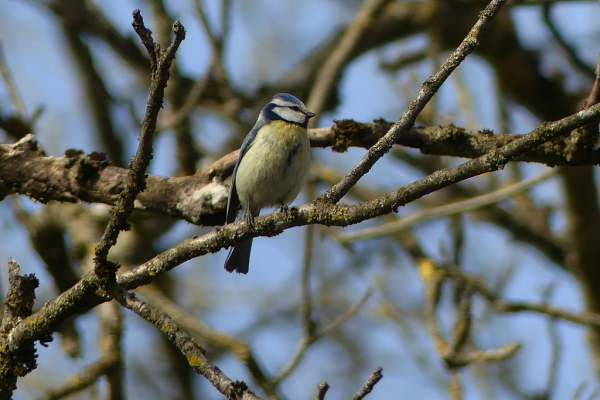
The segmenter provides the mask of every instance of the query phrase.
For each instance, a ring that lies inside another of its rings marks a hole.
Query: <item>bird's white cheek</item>
[[[303,124],[306,120],[306,116],[302,113],[291,109],[287,107],[274,107],[273,112],[280,116],[282,119],[300,124]]]

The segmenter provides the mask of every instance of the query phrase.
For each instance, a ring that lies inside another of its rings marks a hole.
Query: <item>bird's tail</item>
[[[249,264],[252,245],[253,239],[251,239],[237,243],[230,251],[225,263],[225,269],[229,272],[233,272],[234,270],[239,273],[246,274],[249,270]]]

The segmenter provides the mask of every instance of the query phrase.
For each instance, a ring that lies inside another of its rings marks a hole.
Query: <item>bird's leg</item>
[[[289,214],[289,208],[287,204],[283,204],[282,202],[281,206],[280,211],[285,213],[286,218],[288,218]]]
[[[250,211],[248,210],[246,210],[244,214],[245,219],[247,224],[249,225],[249,227],[253,229],[254,227],[254,217]]]

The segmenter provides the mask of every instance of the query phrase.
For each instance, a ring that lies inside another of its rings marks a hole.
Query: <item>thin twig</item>
[[[303,326],[305,331],[305,336],[312,337],[316,328],[316,324],[312,317],[312,303],[311,284],[310,280],[311,276],[311,268],[313,260],[314,250],[315,225],[311,225],[306,228],[305,244],[303,260],[304,262],[302,270],[301,286],[302,292],[302,301],[301,305]],[[307,197],[308,201],[312,201],[316,196],[316,187],[314,183],[308,182],[306,189]]]
[[[455,280],[461,281],[470,286],[487,300],[497,312],[504,313],[531,312],[542,314],[558,319],[564,320],[581,325],[596,328],[600,328],[600,314],[596,314],[588,312],[575,313],[543,303],[539,304],[523,302],[507,301],[501,298],[489,289],[483,281],[475,275],[466,273],[455,267],[451,266],[440,267],[447,276]]]
[[[480,17],[467,36],[434,76],[430,77],[424,84],[418,95],[411,103],[399,121],[387,132],[385,136],[376,143],[353,169],[337,184],[321,197],[321,201],[333,204],[337,203],[373,166],[383,155],[387,153],[397,139],[402,133],[407,131],[413,126],[418,115],[433,96],[450,75],[477,46],[479,42],[479,36],[482,31],[498,13],[507,0],[494,0],[480,13]]]
[[[95,384],[99,378],[111,372],[120,363],[117,357],[104,358],[104,357],[88,366],[83,368],[80,372],[72,376],[62,384],[48,391],[42,396],[37,399],[40,400],[55,400],[64,398],[70,395],[84,390]]]
[[[372,23],[375,18],[381,13],[390,0],[367,0],[359,12],[342,37],[339,44],[326,61],[317,74],[311,92],[307,101],[307,108],[317,114],[317,118],[313,118],[309,123],[311,127],[316,126],[322,111],[335,84],[337,76],[348,59],[362,36]]]
[[[200,78],[194,83],[182,105],[178,110],[161,124],[160,129],[163,130],[168,130],[177,127],[188,115],[197,103],[203,93],[210,78],[210,74],[208,73],[204,75],[204,77]],[[210,70],[212,67],[209,67],[209,72]]]
[[[317,336],[319,338],[323,337],[327,335],[338,328],[345,323],[355,315],[366,303],[371,296],[373,292],[373,288],[369,287],[365,293],[356,304],[335,320],[322,330]]]
[[[138,299],[131,293],[127,293],[115,284],[111,289],[115,295],[116,300],[124,307],[134,312],[144,319],[152,324],[172,343],[177,347],[186,358],[190,366],[198,373],[202,375],[220,392],[229,398],[239,398],[247,400],[255,400],[260,399],[256,394],[251,391],[244,382],[238,381],[233,381],[228,377],[206,357],[205,350],[199,345],[197,341],[175,323],[167,314],[160,311],[146,303]]]
[[[101,240],[95,250],[95,268],[98,275],[107,278],[113,276],[117,266],[106,261],[111,247],[115,245],[121,230],[129,230],[128,218],[134,210],[134,202],[137,195],[145,189],[146,171],[152,157],[152,144],[157,122],[158,115],[163,104],[164,92],[169,76],[169,69],[181,42],[185,39],[185,29],[177,20],[173,25],[174,38],[172,42],[164,52],[158,54],[158,47],[154,42],[150,31],[145,27],[139,9],[133,12],[133,25],[147,50],[152,63],[152,81],[145,115],[140,133],[138,149],[130,163],[130,172],[128,176],[128,182],[112,212],[111,216]]]
[[[299,344],[294,354],[285,366],[280,371],[272,381],[275,387],[291,374],[299,364],[309,347],[317,341],[341,326],[356,314],[366,302],[372,293],[372,288],[369,288],[359,301],[345,313],[332,322],[319,333],[315,333],[311,336],[305,335]]]
[[[459,369],[456,369],[451,372],[451,376],[450,381],[448,385],[448,390],[453,400],[463,400],[463,387],[462,383]]]
[[[554,176],[558,173],[558,169],[548,169],[543,172],[533,177],[521,181],[492,192],[469,199],[437,207],[416,211],[404,218],[388,223],[351,232],[339,234],[338,239],[343,243],[385,236],[389,235],[424,221],[431,219],[449,216],[469,211],[496,203],[522,192],[537,184],[546,180]]]
[[[317,394],[315,395],[314,400],[324,400],[325,398],[326,393],[330,387],[328,383],[324,381],[325,382],[321,382],[318,386]]]
[[[201,20],[202,24],[209,39],[212,48],[214,53],[218,53],[220,48],[221,44],[222,37],[214,32],[217,31],[212,27],[209,19],[205,11],[205,5],[203,0],[195,0],[195,8],[197,13]]]
[[[158,60],[159,62],[157,51],[158,49],[152,37],[152,31],[151,31],[145,27],[139,8],[133,12],[133,16],[134,20],[132,25],[135,31],[140,38],[145,48],[150,59],[151,65],[151,72],[153,73],[158,70]]]
[[[100,335],[100,347],[103,358],[114,362],[111,367],[106,373],[110,396],[110,400],[119,400],[125,398],[124,377],[124,362],[122,352],[121,342],[123,331],[123,318],[121,309],[116,301],[112,301],[100,305],[98,308],[99,314],[99,321],[101,326]]]
[[[584,397],[584,392],[587,388],[589,386],[589,382],[587,381],[582,381],[578,386],[576,389],[572,398],[572,400],[584,400],[582,399],[591,400],[597,400],[599,396],[600,392],[599,388],[594,388],[590,394],[586,397]]]
[[[205,6],[202,0],[196,0],[196,10],[202,22],[209,39],[213,52],[213,63],[211,63],[211,69],[214,67],[218,89],[225,100],[231,100],[235,98],[235,93],[230,83],[223,59],[224,48],[226,36],[229,31],[229,25],[227,21],[229,20],[229,1],[223,1],[222,6],[221,34],[217,35],[208,18],[205,11]]]
[[[471,290],[477,290],[468,286],[470,282],[458,281],[462,284],[467,283],[467,295],[463,300],[457,314],[457,322],[452,330],[452,343],[448,342],[444,337],[437,320],[436,314],[441,295],[442,284],[449,275],[446,268],[437,267],[431,260],[425,259],[419,265],[421,277],[425,281],[426,319],[437,350],[449,370],[455,372],[464,367],[477,362],[494,362],[504,360],[514,355],[522,346],[518,343],[511,343],[497,349],[485,350],[465,351],[461,349],[470,334],[471,323],[470,316]],[[458,267],[452,267],[456,274],[461,273]]]
[[[361,400],[365,397],[370,393],[371,393],[374,387],[383,377],[382,372],[383,368],[378,366],[370,376],[365,384],[360,391],[355,394],[352,398],[352,400]]]
[[[200,321],[196,317],[179,306],[162,293],[153,285],[145,285],[135,290],[144,297],[151,306],[166,314],[178,325],[187,331],[206,342],[210,346],[229,351],[245,364],[255,381],[270,398],[280,398],[275,386],[271,384],[270,378],[260,364],[260,360],[256,358],[249,343],[239,338],[232,336],[225,332],[216,331]]]
[[[20,95],[15,81],[10,69],[4,53],[4,47],[1,41],[0,43],[0,73],[2,76],[4,81],[8,88],[13,105],[15,106],[19,115],[25,120],[27,119],[26,111],[24,103]]]
[[[451,335],[450,350],[454,353],[458,353],[462,351],[469,338],[471,333],[472,321],[471,311],[473,290],[468,285],[464,291],[463,297],[461,300],[456,313],[456,319],[454,328]]]
[[[217,37],[204,10],[204,6],[201,0],[196,0],[196,10],[201,20],[209,39],[213,52],[213,56],[207,71],[203,77],[199,77],[191,88],[182,104],[177,111],[161,124],[161,130],[173,129],[183,122],[193,108],[201,97],[207,85],[212,78],[212,71],[222,65],[222,55],[221,48],[223,41],[221,37]]]
[[[544,123],[530,133],[486,155],[451,168],[440,170],[422,179],[372,201],[350,206],[336,206],[311,203],[295,207],[290,215],[280,212],[273,213],[255,219],[254,231],[250,232],[244,223],[234,223],[196,238],[189,239],[173,247],[134,269],[122,274],[117,278],[117,282],[130,290],[150,282],[158,276],[191,259],[211,252],[215,252],[238,241],[258,236],[274,235],[292,227],[310,224],[322,224],[340,226],[345,226],[386,214],[401,206],[432,192],[477,175],[497,170],[519,155],[536,147],[543,143],[600,118],[600,105],[595,105],[558,121]],[[6,341],[3,350],[10,355],[16,352],[23,344],[33,340],[38,340],[55,331],[58,325],[72,315],[86,311],[107,300],[101,293],[97,293],[99,281],[97,275],[88,273],[74,286],[49,302],[41,309],[15,327]]]
[[[549,364],[548,378],[545,387],[544,394],[546,398],[551,399],[555,397],[556,389],[558,382],[559,370],[562,353],[562,346],[558,329],[558,321],[555,317],[548,320],[548,328],[551,346],[551,361]],[[554,289],[554,285],[549,285],[544,292],[544,304],[547,304],[550,300]]]
[[[551,10],[554,3],[544,3],[542,7],[542,14],[544,22],[550,31],[554,39],[561,48],[562,48],[566,55],[568,60],[582,73],[589,77],[594,76],[594,69],[589,66],[580,59],[573,48],[564,39],[551,18]]]
[[[397,71],[407,66],[420,62],[424,60],[428,57],[429,53],[424,50],[419,50],[407,54],[403,54],[394,60],[390,61],[380,60],[379,62],[379,66],[382,70]]]

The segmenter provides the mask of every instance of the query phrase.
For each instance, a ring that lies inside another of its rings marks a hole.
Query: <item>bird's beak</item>
[[[311,118],[315,116],[316,114],[312,112],[307,111],[305,114],[307,118]]]

